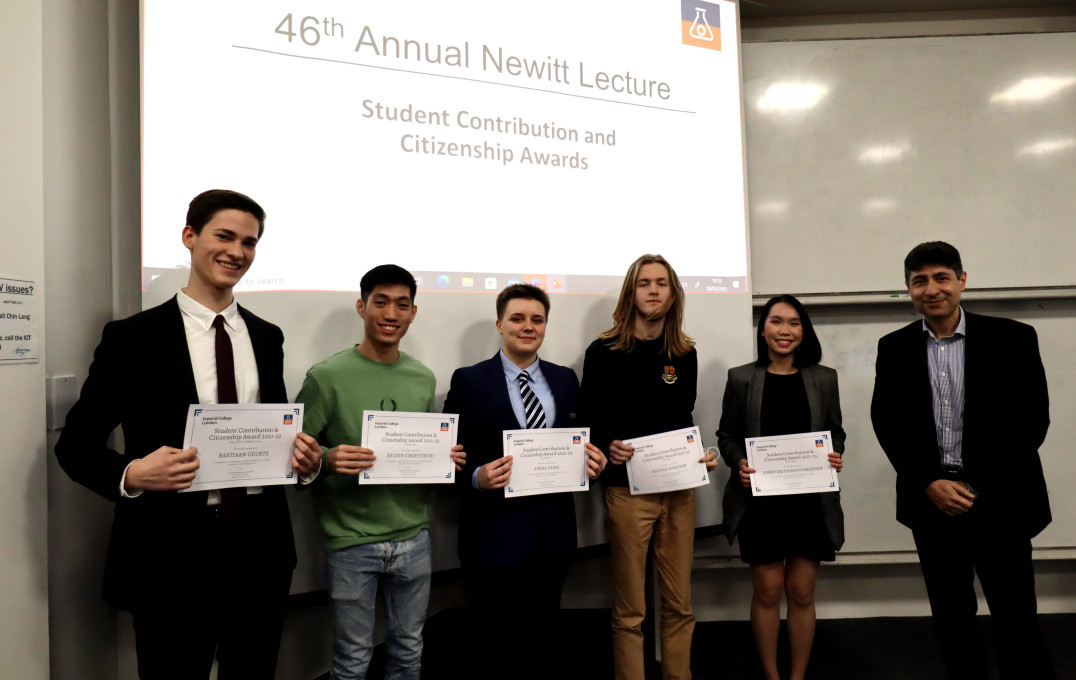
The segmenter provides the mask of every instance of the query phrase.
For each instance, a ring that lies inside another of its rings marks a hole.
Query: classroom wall
[[[849,548],[855,549],[855,535],[885,536],[895,543],[910,543],[906,530],[895,522],[895,492],[884,465],[856,466],[857,456],[883,456],[869,430],[869,399],[875,352],[874,339],[913,320],[915,310],[907,303],[812,306],[812,317],[825,351],[824,362],[841,372],[842,403],[848,431],[857,430],[861,444],[849,440],[848,461],[842,480]],[[947,12],[776,18],[752,22],[742,30],[743,42],[787,41],[1076,31],[1076,12],[1070,7]],[[878,556],[880,563],[871,564],[869,555],[861,556],[865,563],[827,565],[822,569],[817,592],[818,614],[821,618],[929,615],[929,608],[914,552],[909,555],[889,554]],[[1035,325],[1039,330],[1055,408],[1052,414],[1055,421],[1068,417],[1055,409],[1073,389],[1067,339],[1076,331],[1076,309],[1070,301],[981,301],[967,303],[971,311],[1012,317]],[[696,544],[697,567],[693,583],[693,598],[699,620],[747,619],[751,588],[748,569],[723,557],[733,552],[723,539],[712,539]],[[1071,559],[1072,551],[1040,551],[1035,565],[1040,612],[1065,613],[1076,611],[1076,562]],[[866,493],[880,495],[894,510],[880,520],[873,514],[868,520],[855,512],[856,497]],[[902,253],[894,253],[894,290],[899,289]],[[1055,475],[1050,492],[1056,497],[1067,493]],[[752,261],[766,256],[752,239]],[[1055,516],[1055,523],[1068,523],[1072,518]],[[1050,459],[1043,462],[1050,485]],[[988,611],[980,592],[980,613]],[[864,466],[877,476],[863,477]],[[970,271],[974,263],[964,262]]]
[[[49,677],[49,633],[47,619],[46,473],[45,468],[46,445],[43,424],[45,397],[45,324],[41,319],[43,300],[38,300],[38,348],[42,358],[35,363],[0,366],[0,411],[3,415],[0,472],[0,589],[0,672],[7,677],[34,679]],[[44,263],[43,133],[42,96],[43,72],[41,47],[43,32],[41,0],[6,0],[0,4],[0,138],[0,231],[4,242],[0,252],[0,276],[31,280],[39,287],[43,283]]]
[[[819,618],[849,618],[891,616],[929,616],[929,605],[908,529],[895,522],[895,479],[871,430],[869,411],[877,338],[918,318],[910,302],[904,303],[812,306],[809,311],[823,347],[823,363],[837,369],[840,379],[842,410],[849,437],[841,481],[847,541],[837,563],[822,566],[816,598]],[[1037,327],[1053,404],[1061,403],[1073,390],[1069,337],[1076,331],[1076,300],[967,300],[964,305],[969,311],[1017,319]],[[700,620],[747,619],[751,588],[749,571],[736,561],[720,558],[732,552],[722,537],[697,543],[693,598]],[[1040,613],[1076,613],[1076,562],[1072,558],[1073,550],[1037,550],[1034,566]],[[1054,504],[1069,491],[1060,473],[1068,467],[1055,456],[1065,454],[1048,436],[1043,451],[1043,467]],[[1051,533],[1069,525],[1073,518],[1055,513],[1054,523],[1033,541],[1033,547],[1051,543]],[[862,543],[905,543],[905,547],[882,554],[854,553]],[[904,252],[893,255],[897,281]],[[867,504],[884,510],[867,514],[855,510]],[[1066,412],[1050,411],[1054,421],[1066,419]],[[989,611],[979,591],[979,612]]]
[[[0,128],[0,218],[6,246],[0,252],[0,275],[33,275],[47,285],[45,362],[3,369],[0,406],[7,415],[0,482],[4,575],[0,581],[0,605],[5,614],[0,630],[0,665],[10,677],[43,678],[54,678],[131,678],[133,657],[129,620],[115,615],[97,599],[111,506],[66,478],[51,461],[53,433],[45,440],[44,387],[46,376],[73,374],[82,384],[104,321],[137,308],[137,284],[114,280],[116,271],[137,271],[138,215],[137,135],[112,136],[112,129],[130,130],[131,103],[110,100],[109,83],[123,75],[108,70],[108,59],[137,59],[137,2],[126,0],[6,0],[0,6],[0,94],[5,123]],[[823,618],[926,615],[927,608],[917,564],[826,566],[819,587],[819,613]],[[289,614],[279,678],[312,678],[327,668],[327,611],[315,605]],[[750,587],[747,569],[716,563],[719,568],[698,569],[694,580],[696,613],[701,620],[746,618]],[[1076,612],[1074,565],[1064,560],[1037,564],[1041,612]],[[576,564],[565,594],[564,606],[608,607],[607,565],[602,558]],[[1041,30],[1065,19],[1008,17],[980,19],[965,16],[979,31]],[[841,19],[826,28],[813,21],[803,30],[837,32],[841,38],[866,30],[892,30],[892,23]],[[819,332],[834,342],[857,321],[849,311],[838,310],[820,318]],[[935,16],[893,22],[923,30],[949,30],[953,19]],[[437,590],[435,609],[459,602],[457,589],[451,585]],[[699,546],[700,552],[725,553],[724,539],[712,539]],[[892,308],[874,312],[891,316],[894,329],[907,315]],[[802,39],[804,33],[777,26],[783,39]],[[752,28],[745,40],[762,36]]]
[[[45,238],[49,245],[45,258],[46,286],[50,294],[45,318],[49,331],[47,371],[49,376],[74,375],[81,387],[103,325],[112,318],[111,169],[109,133],[108,34],[107,0],[44,0],[40,4],[43,17],[44,164]],[[99,595],[113,504],[68,479],[51,452],[60,431],[48,431],[49,569],[50,658],[53,678],[112,679],[117,673],[117,630],[115,614]]]

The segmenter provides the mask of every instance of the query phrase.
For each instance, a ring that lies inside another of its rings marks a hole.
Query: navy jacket
[[[521,428],[512,409],[499,352],[490,359],[454,372],[444,408],[445,413],[459,413],[458,443],[462,444],[467,454],[466,467],[456,476],[460,486],[459,557],[464,566],[511,566],[534,556],[565,557],[576,548],[576,526],[573,493],[546,494],[505,499],[502,489],[487,491],[474,489],[471,482],[475,469],[503,456],[502,432]],[[542,360],[540,364],[542,372],[551,389],[556,407],[556,419],[552,427],[576,427],[579,392],[579,384],[574,370]]]

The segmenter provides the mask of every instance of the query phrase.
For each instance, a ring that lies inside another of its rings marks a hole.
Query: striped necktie
[[[527,371],[522,371],[519,376],[519,387],[524,407],[526,418],[526,429],[536,429],[545,427],[546,421],[543,407],[540,401],[528,385],[530,377]]]

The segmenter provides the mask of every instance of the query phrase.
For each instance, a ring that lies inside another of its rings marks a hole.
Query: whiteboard
[[[848,453],[841,479],[842,505],[845,511],[847,541],[842,553],[881,551],[915,550],[910,531],[895,521],[895,473],[874,435],[870,414],[878,338],[920,317],[910,303],[901,305],[839,306],[811,309],[824,351],[823,363],[837,368]],[[1016,319],[1036,327],[1049,390],[1051,422],[1044,444],[1040,450],[1054,520],[1032,543],[1037,548],[1068,548],[1076,546],[1076,496],[1069,491],[1076,487],[1076,463],[1071,455],[1069,442],[1076,436],[1076,421],[1068,416],[1076,410],[1076,365],[1071,352],[1071,337],[1076,328],[1076,302],[1069,300],[1041,301],[969,301],[963,306],[973,312]],[[1012,432],[1017,423],[998,423],[1000,431]]]
[[[837,559],[871,559],[886,563],[898,560],[897,553],[916,551],[911,531],[896,521],[895,473],[874,435],[870,414],[878,338],[919,318],[910,302],[896,304],[808,305],[823,351],[822,363],[837,370],[844,427],[847,433],[844,469],[840,476],[841,502],[845,515],[846,542]],[[1049,390],[1051,423],[1040,453],[1054,521],[1032,542],[1036,550],[1076,548],[1076,489],[1076,459],[1071,454],[1071,443],[1076,437],[1076,420],[1068,416],[1076,411],[1076,363],[1071,352],[1072,337],[1076,330],[1076,300],[992,300],[968,301],[963,307],[972,312],[1015,319],[1036,327]],[[738,554],[738,545],[728,546],[723,538],[696,550],[696,555],[721,556]],[[1000,430],[1011,431],[1013,424],[999,423]]]
[[[495,291],[464,294],[419,291],[415,300],[418,313],[400,348],[425,363],[437,378],[436,408],[442,408],[453,370],[493,357],[502,344],[495,328]],[[289,395],[296,395],[308,368],[328,356],[362,340],[363,328],[354,306],[359,293],[286,291],[237,293],[240,304],[285,329],[284,376]],[[694,419],[703,434],[704,446],[716,445],[716,434],[727,368],[747,360],[752,351],[751,300],[747,294],[688,294],[685,307],[685,331],[698,341],[699,377]],[[541,358],[572,368],[581,378],[584,350],[599,333],[610,326],[620,287],[599,295],[552,295],[547,334],[540,353]],[[323,589],[323,537],[313,515],[310,493],[302,492],[289,494],[299,561],[292,583],[293,594]],[[457,567],[456,499],[452,489],[437,489],[431,504],[431,536],[434,571]],[[575,494],[578,542],[581,547],[605,543],[603,494],[600,482],[588,494]],[[720,491],[727,476],[713,475],[709,487],[697,489],[696,526],[708,526],[721,523]],[[169,299],[187,281],[188,271],[180,267],[156,278],[143,298],[146,308]],[[661,246],[656,240],[639,248]],[[271,225],[267,225],[266,238],[272,238]]]
[[[743,63],[753,290],[756,294],[888,291],[903,288],[902,258],[919,241],[942,239],[959,247],[969,270],[969,288],[1073,286],[1076,279],[1070,256],[1076,235],[1076,33],[1054,33],[743,44]],[[802,96],[817,95],[816,105],[803,108]]]

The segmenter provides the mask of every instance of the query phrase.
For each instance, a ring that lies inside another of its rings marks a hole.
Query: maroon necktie
[[[215,338],[215,345],[217,380],[217,402],[221,404],[238,403],[234,364],[234,356],[231,341],[224,326],[224,317],[218,314],[213,321],[213,325],[216,331]]]
[[[218,314],[212,323],[215,329],[215,345],[217,380],[217,402],[221,404],[238,403],[235,375],[233,350],[230,338],[224,326],[224,317]],[[232,488],[220,489],[222,516],[226,519],[232,518],[238,505],[246,495],[246,488]]]

